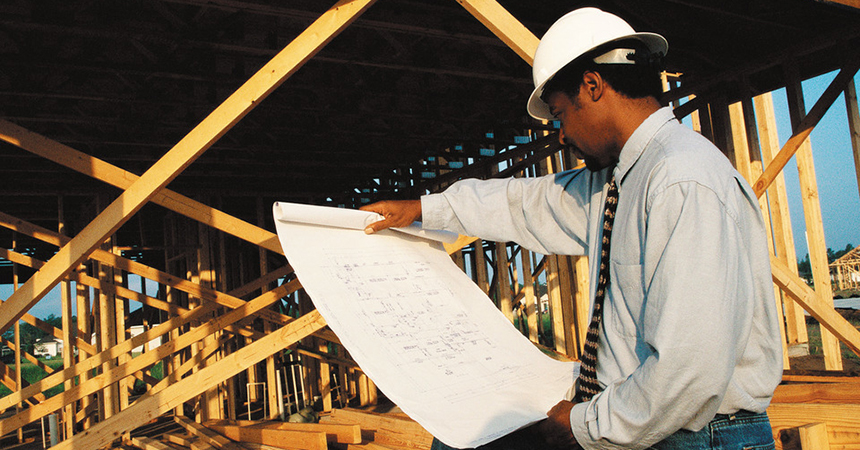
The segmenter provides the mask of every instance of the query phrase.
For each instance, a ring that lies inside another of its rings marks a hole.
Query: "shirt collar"
[[[619,160],[615,168],[614,174],[619,185],[629,170],[640,157],[649,143],[660,128],[668,122],[675,119],[673,111],[671,107],[663,107],[653,113],[639,125],[624,145],[619,156]]]

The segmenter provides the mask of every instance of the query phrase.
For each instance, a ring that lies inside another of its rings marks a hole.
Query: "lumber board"
[[[297,449],[302,450],[327,450],[327,440],[325,432],[298,431],[256,427],[247,427],[235,425],[217,424],[208,425],[211,429],[228,437],[234,440],[242,442],[251,442],[283,448]]]
[[[798,427],[801,446],[801,450],[813,450],[828,449],[830,448],[829,439],[827,433],[827,427],[825,423],[814,423]]]
[[[531,66],[533,62],[539,39],[495,0],[456,0],[459,3]]]
[[[163,435],[163,438],[169,442],[177,444],[186,447],[190,447],[192,441],[197,438],[189,434],[181,435],[173,433]]]
[[[248,345],[224,357],[215,363],[194,373],[164,389],[155,395],[145,394],[132,406],[90,428],[88,432],[75,435],[59,443],[54,450],[96,449],[112,441],[114,437],[130,431],[140,425],[154,419],[217,384],[222,382],[275,353],[305,337],[326,325],[325,321],[317,311],[311,311],[295,321]]]
[[[813,290],[787,267],[782,261],[771,255],[771,264],[773,281],[799,304],[824,327],[830,331],[854,353],[860,356],[860,332],[830,305],[824,302],[817,293]]]
[[[420,424],[410,419],[399,418],[384,414],[362,411],[351,408],[345,408],[341,409],[333,409],[328,416],[324,416],[321,421],[330,421],[338,423],[349,423],[358,424],[362,430],[395,430],[400,433],[418,436],[432,436]]]
[[[172,450],[174,449],[161,442],[151,438],[143,437],[131,437],[130,441],[132,445],[136,446],[143,450]]]
[[[830,444],[834,448],[860,448],[860,423],[857,419],[860,415],[860,404],[823,404],[801,403],[772,403],[767,411],[777,443],[792,439],[791,435],[795,432],[795,428],[814,423],[824,423],[827,427],[827,434]]]
[[[860,404],[860,386],[856,383],[805,383],[803,384],[782,384],[777,387],[772,398],[772,403],[855,403]]]
[[[201,440],[219,449],[226,450],[241,450],[238,446],[228,438],[205,426],[182,416],[174,416],[174,421],[185,429],[191,434],[196,436]]]
[[[293,431],[316,432],[326,433],[327,441],[332,443],[351,444],[357,444],[361,443],[361,429],[359,425],[355,424],[319,423],[298,423],[263,421],[249,421],[243,420],[235,421],[222,420],[218,421],[208,421],[203,424],[207,426],[234,426]]]

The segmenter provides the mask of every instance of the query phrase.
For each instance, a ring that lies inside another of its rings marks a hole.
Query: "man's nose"
[[[560,128],[558,134],[559,143],[563,145],[566,145],[564,138],[565,138],[564,134],[563,129]]]

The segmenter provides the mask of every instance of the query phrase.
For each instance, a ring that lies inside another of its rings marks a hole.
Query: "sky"
[[[844,94],[841,94],[828,111],[810,136],[822,214],[822,218],[827,246],[835,251],[842,250],[850,243],[853,247],[860,245],[860,195],[850,139]],[[784,170],[797,256],[800,260],[808,253],[805,232],[805,223],[799,185],[796,162],[793,157]],[[791,135],[790,121],[787,110],[787,102],[784,90],[774,91],[773,98],[781,147]],[[811,108],[838,72],[832,72],[802,83],[807,111]],[[860,73],[854,77],[855,87],[860,85]]]
[[[844,95],[840,95],[810,135],[827,246],[835,251],[842,250],[850,243],[854,248],[860,244],[860,191],[858,187],[848,126]],[[784,170],[797,257],[802,260],[808,253],[805,235],[805,223],[795,159],[793,157]],[[787,109],[787,102],[784,90],[777,90],[773,95],[780,146],[784,145],[792,133]],[[807,111],[811,108],[835,76],[836,71],[802,82]],[[60,289],[57,287],[29,311],[38,318],[44,318],[51,314],[60,316]],[[7,299],[12,293],[11,285],[0,285],[0,298]],[[131,276],[133,281],[130,289],[139,290],[140,282]],[[854,78],[855,86],[860,87],[860,73]],[[130,309],[138,307],[136,301]],[[155,290],[150,286],[150,292]]]

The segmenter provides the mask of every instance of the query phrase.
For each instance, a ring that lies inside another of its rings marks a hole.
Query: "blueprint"
[[[487,297],[451,260],[439,241],[388,230],[371,235],[363,234],[364,223],[354,226],[336,226],[338,213],[343,211],[345,222],[357,211],[300,205],[301,214],[294,214],[293,204],[275,203],[274,210],[278,234],[287,257],[316,307],[362,369],[393,402],[442,442],[457,448],[478,446],[546,417],[546,412],[563,398],[575,379],[578,365],[556,361],[544,355],[516,330]]]

